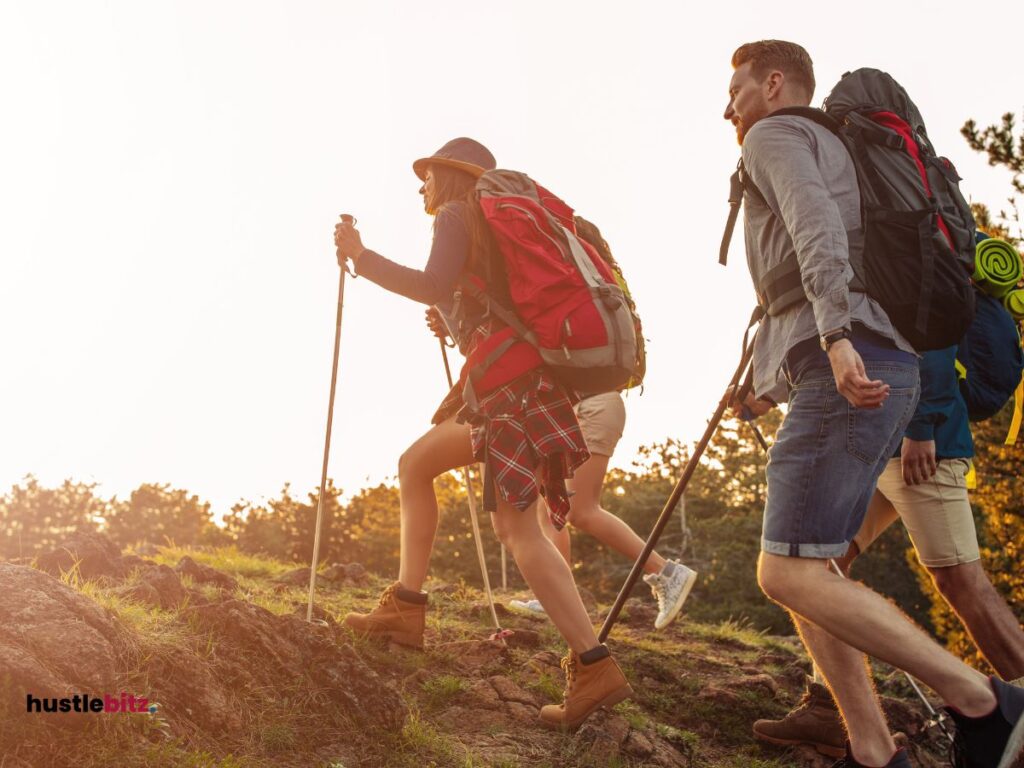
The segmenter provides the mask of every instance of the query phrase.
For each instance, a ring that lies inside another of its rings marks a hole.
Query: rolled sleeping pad
[[[1002,299],[1003,305],[1015,320],[1019,321],[1024,320],[1024,289],[1015,289],[1005,294]]]
[[[1021,261],[1021,256],[1013,246],[1002,240],[994,238],[988,238],[977,243],[973,278],[978,287],[995,298],[1001,298],[1015,287],[1024,275],[1024,265]]]

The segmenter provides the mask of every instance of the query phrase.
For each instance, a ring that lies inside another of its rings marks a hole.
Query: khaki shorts
[[[592,454],[612,457],[616,446],[622,435],[626,416],[624,403],[620,392],[610,392],[585,398],[576,404],[575,410],[587,447]]]
[[[973,515],[969,502],[965,479],[971,465],[967,459],[939,460],[936,474],[927,482],[916,486],[906,485],[902,478],[900,458],[890,460],[879,479],[865,519],[854,540],[863,553],[899,516],[907,529],[922,565],[929,568],[947,567],[979,560],[980,555]]]

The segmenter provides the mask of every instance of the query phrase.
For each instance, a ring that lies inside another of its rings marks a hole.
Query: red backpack
[[[466,403],[543,362],[563,385],[587,396],[623,388],[642,373],[633,311],[612,271],[593,246],[577,235],[573,211],[568,205],[522,173],[503,170],[486,171],[476,183],[479,203],[504,261],[512,307],[504,306],[488,294],[481,280],[464,277],[459,288],[509,327],[489,337],[467,360]]]

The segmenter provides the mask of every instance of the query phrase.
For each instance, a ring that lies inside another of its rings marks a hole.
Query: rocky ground
[[[780,749],[754,741],[749,726],[758,717],[780,716],[799,699],[809,662],[792,639],[766,636],[733,624],[706,626],[682,620],[663,632],[652,631],[654,604],[645,597],[631,600],[609,643],[639,696],[591,719],[574,735],[543,730],[537,722],[538,707],[561,698],[560,639],[545,619],[512,615],[500,604],[501,623],[514,630],[506,647],[490,639],[490,614],[480,592],[464,585],[432,584],[426,652],[397,651],[353,636],[337,623],[347,610],[369,608],[386,582],[355,564],[329,566],[319,574],[317,604],[324,626],[305,622],[308,570],[224,550],[207,552],[162,548],[146,555],[123,554],[105,538],[93,534],[76,538],[34,562],[0,564],[0,766],[299,766],[342,768],[453,766],[646,766],[756,768],[820,768],[833,762],[809,749]],[[919,767],[945,765],[941,740],[928,727],[906,684],[897,675],[878,673],[893,728],[903,732]],[[26,696],[55,697],[124,692],[147,697],[156,711],[136,714],[26,713]],[[590,602],[595,622],[603,610]]]

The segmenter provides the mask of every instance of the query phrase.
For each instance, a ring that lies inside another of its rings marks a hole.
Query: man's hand
[[[935,440],[919,441],[904,437],[901,452],[901,466],[904,482],[908,485],[920,485],[935,475],[937,468],[935,445]]]
[[[862,359],[848,339],[841,339],[830,346],[828,354],[838,391],[856,408],[880,408],[888,396],[890,388],[883,380],[870,381],[867,377]]]
[[[733,417],[748,421],[758,418],[772,409],[775,405],[769,401],[755,397],[752,391],[747,393],[742,402],[739,400],[739,387],[729,387],[722,399],[727,403]]]
[[[425,313],[426,320],[428,327],[435,336],[443,341],[448,337],[448,329],[438,309],[433,306],[429,306]]]
[[[344,267],[346,259],[355,262],[364,249],[359,232],[355,228],[353,224],[344,220],[336,225],[334,235],[338,265]]]

